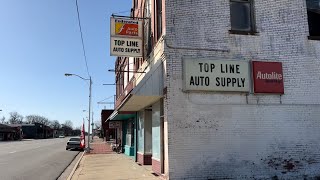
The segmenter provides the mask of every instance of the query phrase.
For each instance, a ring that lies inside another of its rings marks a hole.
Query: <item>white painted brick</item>
[[[255,0],[255,8],[256,22],[258,34],[253,36],[229,34],[230,24],[229,0],[166,0],[166,40],[169,45],[181,47],[229,49],[230,53],[207,51],[172,49],[165,46],[164,53],[166,60],[166,74],[164,83],[167,88],[167,95],[164,101],[165,107],[164,115],[168,125],[168,145],[169,179],[221,179],[225,178],[242,179],[269,179],[277,177],[281,179],[298,179],[320,177],[320,65],[320,41],[312,41],[307,39],[308,33],[308,26],[305,2],[300,0],[283,0],[279,1],[271,0],[266,1],[260,0]],[[277,95],[252,95],[217,93],[182,93],[182,58],[187,56],[197,58],[213,58],[227,59],[279,61],[283,63],[285,94],[281,96]]]

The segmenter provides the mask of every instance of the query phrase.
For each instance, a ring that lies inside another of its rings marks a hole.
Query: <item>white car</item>
[[[66,148],[66,150],[73,149],[77,149],[83,151],[83,147],[81,145],[81,139],[78,137],[74,138],[70,138],[67,143]]]
[[[59,138],[65,138],[65,136],[63,135],[59,135]]]

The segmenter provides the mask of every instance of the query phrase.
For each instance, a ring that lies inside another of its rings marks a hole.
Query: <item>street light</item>
[[[84,78],[76,74],[65,73],[65,76],[76,76],[82,79],[82,80],[89,81],[89,110],[88,114],[89,112],[88,125],[88,141],[87,152],[90,152],[90,143],[89,138],[90,140],[90,117],[91,113],[90,115],[91,109],[91,97],[92,83],[91,75],[90,77],[89,75],[89,79]]]

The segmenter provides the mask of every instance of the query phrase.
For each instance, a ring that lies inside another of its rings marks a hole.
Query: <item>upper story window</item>
[[[138,8],[138,0],[134,0],[133,3],[133,7],[134,9]]]
[[[309,39],[315,39],[320,40],[320,0],[306,0],[307,8],[308,21],[309,29]]]
[[[231,24],[231,28],[230,32],[232,33],[241,34],[255,34],[256,32],[254,10],[253,0],[230,0],[230,12]]]
[[[161,37],[162,33],[162,0],[155,0],[155,9],[156,17],[155,15],[156,21],[155,19],[156,24],[155,22],[156,28],[155,27],[156,32],[156,40],[157,40]]]
[[[146,59],[150,54],[152,50],[152,41],[151,24],[151,0],[147,0],[145,1],[144,10],[144,44],[144,58]]]

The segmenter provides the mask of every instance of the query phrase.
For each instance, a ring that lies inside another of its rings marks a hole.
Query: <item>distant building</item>
[[[23,134],[23,138],[26,139],[39,139],[52,138],[53,136],[54,130],[52,129],[48,126],[38,123],[33,123],[35,124],[21,124],[21,126]]]
[[[14,129],[15,133],[14,136],[14,140],[21,140],[23,137],[23,132],[20,124],[9,124],[7,125]]]
[[[111,110],[103,109],[101,112],[101,132],[102,136],[106,141],[110,141],[110,139],[114,139],[115,137],[115,129],[109,128],[109,121],[107,121],[108,117],[113,113],[113,110]]]
[[[21,134],[22,132],[20,127],[18,126],[16,126],[8,124],[0,124],[0,141],[15,140],[20,140],[22,138]]]

